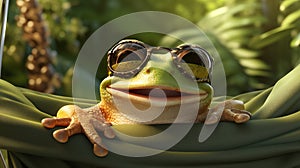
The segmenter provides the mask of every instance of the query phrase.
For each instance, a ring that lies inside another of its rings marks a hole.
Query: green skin
[[[197,103],[197,98],[201,101],[199,108],[199,113],[207,112],[207,110],[211,102],[213,94],[213,89],[209,83],[205,82],[196,82],[189,78],[183,75],[174,64],[171,56],[169,52],[165,54],[152,54],[148,62],[144,68],[136,75],[132,78],[128,79],[124,79],[119,77],[113,76],[108,77],[103,80],[100,86],[100,91],[101,99],[100,108],[108,103],[111,108],[110,113],[119,113],[121,108],[116,107],[114,99],[116,99],[118,94],[114,95],[108,88],[113,87],[115,91],[122,90],[132,90],[160,88],[172,92],[172,91],[185,94],[190,96],[195,97],[195,100],[191,100],[186,104],[193,103]],[[167,101],[165,113],[170,108],[175,109],[176,105],[178,109],[182,105],[181,98],[183,102],[183,100],[189,96],[185,96],[171,99],[166,94]],[[135,95],[134,100],[136,101],[130,102],[137,106],[145,106],[148,100],[149,99],[143,99],[143,95]],[[125,119],[119,120],[120,115],[116,115],[106,119],[114,124],[131,123],[130,119],[126,120]],[[165,119],[160,121],[155,120],[147,123],[149,124],[164,123],[170,123],[174,120]],[[120,98],[120,100],[128,98],[126,95],[124,97]],[[154,101],[152,105],[155,106],[156,101]],[[106,108],[102,108],[103,111],[106,111]],[[160,98],[156,102],[161,102]]]
[[[196,115],[187,111],[194,111],[189,109],[185,111],[187,117],[177,121],[181,123],[188,122],[199,122],[204,121],[208,124],[216,123],[221,119],[223,121],[230,121],[238,123],[242,123],[248,121],[252,115],[249,112],[245,111],[242,101],[232,100],[226,101],[222,105],[214,108],[222,108],[223,112],[220,118],[220,114],[214,113],[208,114],[209,108],[213,94],[213,89],[209,83],[205,82],[196,82],[182,74],[174,64],[170,53],[160,54],[151,54],[149,61],[141,71],[133,77],[129,79],[125,79],[114,76],[109,76],[102,81],[100,88],[101,102],[97,105],[91,108],[83,109],[74,105],[68,105],[61,108],[58,112],[56,117],[52,118],[47,118],[42,120],[42,125],[47,128],[52,128],[56,126],[66,126],[66,128],[56,130],[53,135],[56,140],[63,143],[67,142],[69,137],[78,133],[84,133],[89,139],[94,146],[94,154],[101,157],[107,155],[108,151],[101,144],[101,139],[94,130],[102,131],[107,138],[114,138],[114,133],[110,126],[120,124],[133,124],[137,123],[150,124],[173,123],[177,115],[179,107],[184,106],[187,108],[198,109]],[[126,105],[126,101],[132,103],[136,110],[134,114],[142,113],[141,111],[153,107],[149,114],[153,113],[162,107],[165,107],[160,116],[152,120],[147,120],[144,122],[139,122],[139,119],[143,119],[143,114],[137,118],[131,114],[127,116],[128,112],[124,111]],[[147,94],[153,88],[158,88],[168,92],[164,98],[157,96],[150,100]],[[140,90],[132,95],[132,91]],[[173,93],[177,93],[175,97]],[[166,101],[161,100],[166,99]]]

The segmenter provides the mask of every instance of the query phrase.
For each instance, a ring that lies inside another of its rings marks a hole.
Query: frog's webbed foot
[[[244,105],[242,101],[236,100],[227,100],[223,103],[222,103],[211,109],[211,113],[208,114],[205,123],[208,124],[213,124],[219,121],[219,117],[221,121],[228,121],[238,123],[244,123],[251,119],[252,114],[250,112],[246,111]],[[219,108],[223,109],[223,110],[222,114],[220,114],[220,110],[217,109]]]
[[[87,109],[81,109],[80,107],[73,105],[66,105],[59,110],[56,117],[50,118],[46,118],[41,121],[42,125],[47,128],[53,128],[57,126],[63,126],[67,128],[59,129],[53,132],[53,137],[59,142],[64,143],[68,141],[69,137],[75,134],[81,133],[85,133],[93,145],[94,154],[101,157],[105,156],[109,153],[102,144],[101,139],[97,131],[103,132],[105,137],[110,138],[114,138],[114,133],[110,126],[112,124],[107,123],[99,110],[98,105]],[[92,125],[93,121],[100,125]]]
[[[56,130],[53,134],[53,137],[58,141],[62,143],[64,143],[68,141],[69,137],[75,134],[82,133],[83,131],[81,126],[78,120],[78,116],[75,113],[75,106],[69,105],[63,107],[58,111],[57,116],[57,117],[50,118],[46,118],[41,121],[42,125],[47,128],[53,128],[57,126],[63,126],[67,128],[65,128]]]

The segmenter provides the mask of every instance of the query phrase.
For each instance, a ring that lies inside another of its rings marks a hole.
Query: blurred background
[[[235,95],[246,92],[270,87],[279,79],[300,63],[300,56],[300,0],[215,0],[211,1],[205,0],[166,0],[162,1],[156,0],[63,0],[20,0],[14,1],[10,2],[3,61],[2,78],[17,86],[28,88],[35,90],[62,95],[71,95],[72,70],[79,50],[89,36],[102,25],[120,16],[139,11],[151,10],[169,12],[183,17],[198,25],[209,37],[218,51],[223,62],[227,79],[227,89],[228,95]],[[177,42],[164,35],[151,33],[137,37],[142,41],[154,45],[174,46]],[[187,29],[178,31],[178,36],[194,40],[194,32]],[[107,73],[105,69],[99,72],[100,81]]]

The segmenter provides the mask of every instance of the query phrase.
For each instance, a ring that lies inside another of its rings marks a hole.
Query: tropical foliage
[[[228,93],[232,95],[239,93],[268,87],[274,84],[275,82],[299,63],[300,54],[299,49],[300,31],[300,15],[299,13],[300,1],[294,0],[290,0],[280,1],[276,0],[272,1],[265,1],[250,0],[230,3],[209,13],[197,23],[206,33],[217,49],[222,59],[226,72],[228,88]],[[195,34],[190,30],[182,30],[176,33],[181,37],[188,39],[196,43],[200,43],[201,38],[197,38],[197,34]],[[167,37],[162,41],[165,43],[175,43],[176,41]]]
[[[179,15],[195,23],[204,31],[216,48],[224,64],[227,80],[228,94],[233,95],[244,92],[268,87],[273,85],[276,81],[299,63],[300,54],[299,50],[300,38],[300,0],[274,0],[270,1],[252,0],[239,1],[237,0],[219,0],[215,1],[199,0],[167,0],[163,1],[149,0],[142,1],[122,0],[89,0],[89,4],[82,0],[39,0],[40,5],[43,7],[43,14],[50,32],[51,44],[51,48],[55,56],[53,59],[55,69],[61,76],[64,83],[63,87],[57,93],[66,95],[70,94],[70,81],[72,73],[72,66],[76,59],[77,54],[81,46],[88,37],[100,26],[113,19],[128,13],[146,10],[153,10],[169,12]],[[26,43],[20,38],[14,38],[21,36],[22,32],[16,25],[15,18],[19,11],[11,1],[9,16],[3,65],[2,77],[7,80],[16,85],[26,87],[26,82],[27,78],[24,67],[25,61],[30,49]],[[176,40],[162,36],[145,35],[147,36],[140,36],[141,40],[156,45],[162,45],[171,46],[176,44]],[[186,38],[193,42],[198,42],[195,33],[189,30],[181,30],[177,32],[178,36]]]

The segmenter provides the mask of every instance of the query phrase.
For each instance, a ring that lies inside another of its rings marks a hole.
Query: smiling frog
[[[42,125],[47,128],[53,128],[57,126],[65,126],[66,128],[58,129],[53,133],[53,137],[58,141],[62,143],[67,142],[69,137],[78,133],[85,133],[94,146],[94,154],[98,156],[106,156],[108,152],[103,145],[99,145],[102,139],[91,130],[103,132],[104,136],[108,138],[114,138],[115,134],[111,127],[112,125],[125,124],[169,124],[174,123],[201,122],[205,121],[206,124],[212,124],[220,121],[231,121],[237,123],[243,123],[248,121],[251,117],[251,113],[244,110],[243,102],[236,100],[226,100],[223,107],[220,117],[214,113],[208,114],[213,95],[213,89],[211,85],[211,77],[213,60],[206,50],[196,45],[183,44],[175,48],[157,47],[152,47],[144,43],[137,40],[122,40],[110,49],[108,53],[108,65],[109,75],[100,83],[100,90],[101,102],[93,107],[83,109],[75,105],[66,105],[59,110],[56,117],[42,119]],[[184,105],[185,107],[185,117],[177,118],[179,109]],[[196,115],[193,116],[193,112],[196,106]],[[95,128],[90,128],[92,124]],[[79,118],[85,118],[81,121]]]

